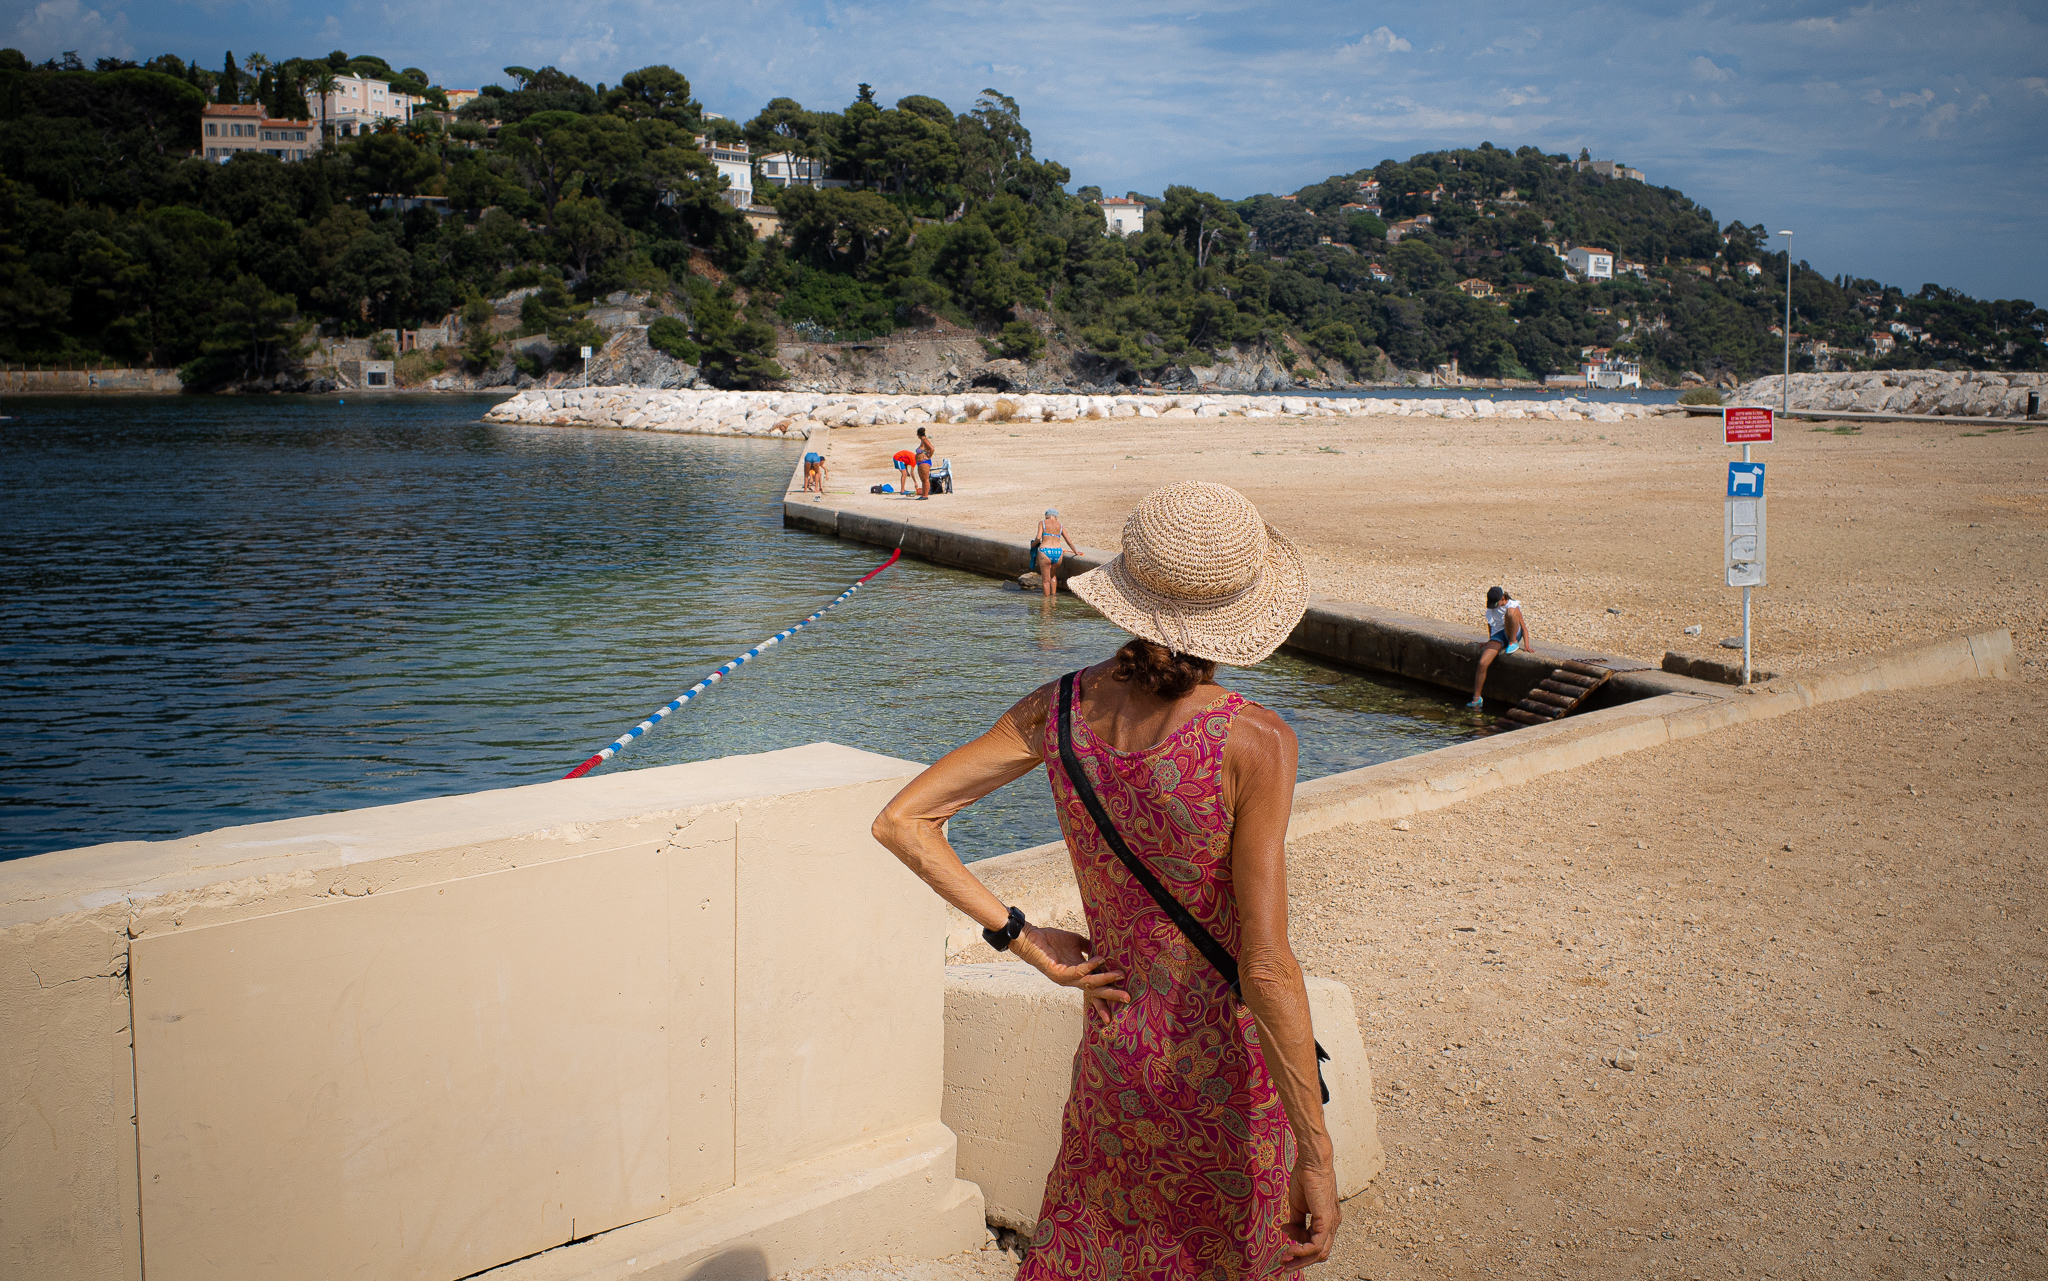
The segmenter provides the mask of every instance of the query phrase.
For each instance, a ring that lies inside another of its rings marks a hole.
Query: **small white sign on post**
[[[586,360],[592,356],[593,352],[592,347],[586,345],[581,347],[581,357]]]
[[[1764,463],[1730,463],[1724,513],[1724,539],[1726,582],[1730,587],[1750,587],[1766,585],[1766,505],[1764,493]]]

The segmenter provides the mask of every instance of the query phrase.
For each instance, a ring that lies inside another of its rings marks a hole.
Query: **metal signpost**
[[[1724,512],[1724,543],[1726,584],[1743,588],[1743,685],[1750,683],[1752,667],[1751,588],[1766,584],[1766,533],[1765,464],[1745,461],[1729,463]]]
[[[592,354],[592,347],[585,345],[580,348],[583,363],[582,382],[583,387],[588,387],[587,363]]]

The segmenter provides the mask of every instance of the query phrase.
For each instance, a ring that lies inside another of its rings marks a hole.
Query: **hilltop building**
[[[800,156],[786,151],[763,155],[759,160],[759,177],[765,184],[776,187],[798,185],[816,188],[846,184],[825,178],[826,164],[822,160]]]
[[[317,127],[312,122],[265,118],[264,107],[253,104],[208,104],[202,108],[202,137],[204,158],[222,163],[243,152],[271,155],[288,162],[304,160],[310,148],[317,146]]]
[[[1643,172],[1615,161],[1601,160],[1581,160],[1573,163],[1575,171],[1590,171],[1611,179],[1615,178],[1628,179],[1641,182],[1647,181]]]
[[[1111,197],[1098,201],[1105,215],[1106,234],[1115,234],[1126,237],[1144,232],[1147,207],[1144,202],[1122,197]]]
[[[410,120],[425,104],[425,99],[393,91],[387,81],[352,75],[336,77],[334,92],[325,95],[324,109],[318,101],[313,104],[314,112],[323,122],[330,137],[346,137],[372,132],[380,121],[390,120],[402,123]]]
[[[695,140],[696,147],[714,162],[718,173],[728,181],[728,187],[721,195],[727,202],[742,210],[750,209],[754,203],[753,168],[749,145],[743,142],[730,144],[715,142],[706,136],[698,135]]]
[[[1588,246],[1574,246],[1565,257],[1571,269],[1587,280],[1613,279],[1615,254],[1603,248]]]

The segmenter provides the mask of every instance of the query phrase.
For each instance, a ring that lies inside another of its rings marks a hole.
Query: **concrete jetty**
[[[497,423],[612,427],[693,434],[796,439],[836,427],[981,421],[1045,422],[1078,420],[1397,416],[1454,419],[1539,419],[1566,422],[1611,422],[1684,413],[1675,405],[1584,401],[1573,398],[1542,402],[1440,396],[1409,399],[1210,394],[1100,394],[980,393],[945,395],[888,395],[857,393],[631,389],[607,387],[524,391],[489,410],[484,420]]]

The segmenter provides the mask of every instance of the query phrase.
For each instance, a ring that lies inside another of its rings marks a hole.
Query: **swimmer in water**
[[[1037,530],[1035,541],[1037,568],[1041,576],[1044,596],[1048,601],[1053,598],[1058,588],[1057,568],[1063,557],[1073,553],[1074,548],[1064,530],[1057,509],[1050,508],[1045,511]]]

